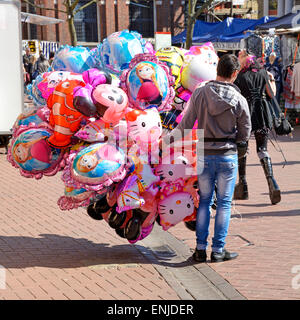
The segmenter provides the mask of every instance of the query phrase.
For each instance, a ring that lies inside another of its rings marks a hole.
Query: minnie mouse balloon
[[[93,102],[92,97],[92,92],[97,85],[104,84],[110,84],[112,81],[112,76],[108,73],[104,71],[93,68],[83,72],[82,77],[86,85],[84,86],[80,86],[74,89],[73,93],[74,97],[73,102],[75,108],[81,113],[88,117],[97,117],[97,109]]]
[[[92,99],[97,109],[98,114],[101,116],[103,121],[109,123],[115,123],[119,121],[125,114],[127,109],[128,103],[128,99],[126,93],[121,89],[109,84],[103,84],[97,86],[92,92]]]

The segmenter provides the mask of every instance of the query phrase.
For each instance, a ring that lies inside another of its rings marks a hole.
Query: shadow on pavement
[[[249,218],[264,217],[264,216],[268,217],[273,217],[296,216],[300,216],[300,209],[298,210],[279,211],[274,211],[258,213],[251,213],[245,214],[243,213],[239,214],[235,214],[231,215],[231,218],[240,218],[242,215],[242,218]]]
[[[150,257],[152,263],[154,264],[158,264],[165,267],[173,267],[178,268],[190,266],[194,264],[195,264],[195,262],[192,258],[191,256],[187,258],[183,258],[182,256],[178,256],[174,251],[167,251],[163,252],[151,251],[147,248],[143,246],[139,245],[135,245],[141,253],[146,256],[148,255],[149,257],[149,250],[151,254],[151,255],[156,257],[154,262],[152,257]]]
[[[59,268],[75,268],[86,267],[97,268],[114,267],[125,265],[148,264],[159,264],[171,267],[183,267],[191,264],[191,262],[169,263],[167,261],[172,259],[172,255],[164,259],[160,258],[153,261],[148,261],[146,257],[140,253],[134,245],[127,244],[115,245],[111,245],[107,243],[95,243],[83,238],[76,238],[52,234],[41,234],[40,237],[10,236],[0,236],[0,265],[6,268],[25,268],[36,267]],[[144,248],[146,250],[150,250],[139,245],[140,250]]]
[[[300,190],[292,190],[288,191],[281,191],[281,194],[289,194],[300,193]],[[261,193],[264,195],[268,195],[270,193]]]
[[[242,203],[238,202],[240,203],[235,203],[236,208],[238,206],[253,207],[269,207],[267,206],[273,207],[273,206],[270,202],[266,203],[262,203],[254,204],[253,203],[249,204],[245,203]]]
[[[294,165],[300,164],[300,161],[287,161],[287,163],[286,164],[284,162],[272,163],[273,166],[283,166],[285,165],[285,166]],[[261,168],[261,164],[259,162],[257,163],[248,164],[246,165],[250,167],[253,166],[260,166]],[[263,170],[262,173],[263,175]]]

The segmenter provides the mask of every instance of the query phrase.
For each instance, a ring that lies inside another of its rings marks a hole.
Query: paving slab
[[[300,292],[299,278],[300,270],[300,148],[300,127],[296,126],[294,131],[292,140],[289,136],[277,137],[279,145],[273,140],[275,147],[269,142],[269,152],[273,162],[274,175],[281,189],[282,199],[280,203],[272,205],[269,199],[267,182],[256,154],[256,148],[254,138],[250,140],[250,150],[247,163],[247,177],[249,192],[249,200],[234,201],[226,247],[230,250],[238,252],[240,256],[235,260],[214,264],[208,262],[208,265],[232,286],[243,296],[252,300],[263,299],[300,300]],[[169,229],[170,233],[192,249],[195,247],[196,239],[195,234],[188,229],[181,223]],[[209,240],[210,244],[213,235],[214,217],[211,221]],[[282,155],[279,151],[280,146],[287,161],[286,164]],[[207,254],[210,254],[210,247]]]
[[[247,170],[250,198],[246,201],[234,201],[226,248],[239,252],[239,259],[215,264],[211,263],[195,264],[190,258],[195,245],[195,233],[189,230],[181,223],[165,232],[158,225],[147,238],[132,245],[120,237],[103,221],[92,220],[86,213],[84,208],[68,211],[61,211],[57,205],[57,200],[63,193],[64,188],[59,173],[53,177],[45,177],[40,180],[28,179],[21,176],[6,160],[5,149],[0,149],[0,264],[5,272],[6,280],[4,289],[0,289],[0,299],[52,299],[151,300],[191,300],[300,299],[299,277],[300,271],[300,197],[300,126],[294,129],[294,138],[282,137],[278,139],[287,160],[285,167],[282,155],[270,144],[269,148],[272,159],[275,176],[282,190],[282,202],[276,205],[271,205],[268,196],[267,183],[255,152],[255,141],[251,139]],[[212,217],[209,240],[211,241],[214,218]]]
[[[221,288],[228,283],[219,277],[219,282],[215,282],[216,273],[210,268],[210,272],[193,264],[190,258],[191,252],[189,247],[157,225],[152,233],[145,239],[134,245],[119,237],[105,221],[95,221],[88,216],[84,208],[68,211],[61,211],[56,202],[63,193],[64,186],[60,178],[61,172],[53,177],[44,177],[39,180],[22,177],[17,169],[7,162],[6,155],[0,153],[0,264],[5,272],[6,277],[5,288],[0,289],[0,299],[59,300],[92,300],[96,299],[115,300],[223,300],[238,296],[232,287],[226,292]]]

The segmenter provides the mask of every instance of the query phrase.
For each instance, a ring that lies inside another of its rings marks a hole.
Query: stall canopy
[[[256,25],[255,29],[259,30],[278,29],[286,29],[299,28],[300,26],[300,11],[299,11],[295,13],[289,13],[281,17],[263,24]]]
[[[221,22],[214,22],[210,23],[199,20],[196,21],[194,29],[193,38],[193,43],[216,42],[239,42],[250,34],[244,33],[244,31],[249,30],[254,30],[257,25],[260,25],[274,19],[270,17],[266,16],[260,19],[244,19],[234,18],[230,17]],[[177,35],[172,38],[172,44],[183,43],[186,41],[186,29],[178,35]]]
[[[24,12],[21,12],[21,21],[23,22],[40,25],[58,24],[59,23],[64,22],[64,20],[55,18],[38,15]]]

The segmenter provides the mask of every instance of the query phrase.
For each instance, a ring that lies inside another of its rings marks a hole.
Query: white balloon
[[[183,87],[193,92],[200,83],[204,81],[215,80],[217,75],[217,69],[218,57],[216,53],[212,50],[202,50],[200,55],[189,56],[190,60],[187,65],[183,67],[181,77],[181,83]]]

